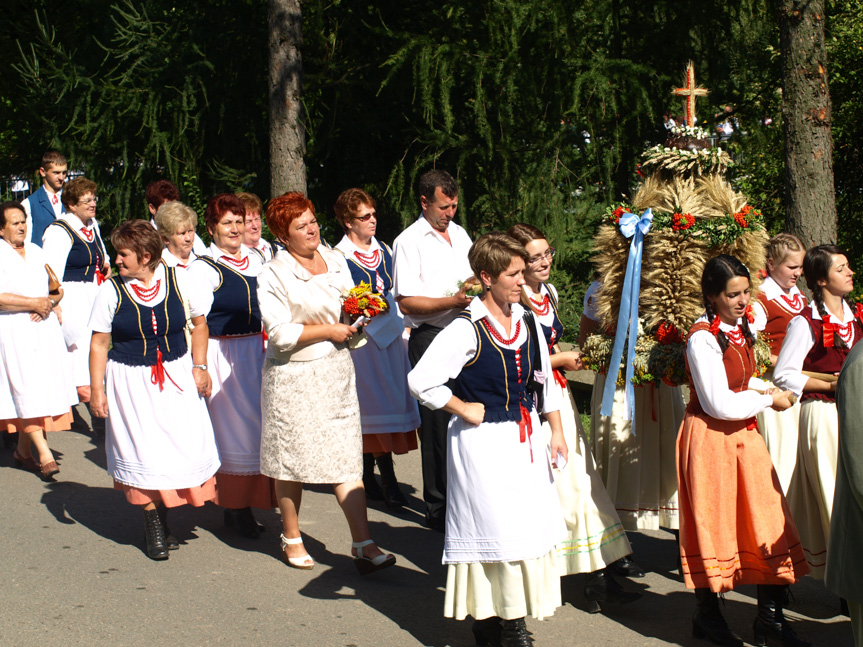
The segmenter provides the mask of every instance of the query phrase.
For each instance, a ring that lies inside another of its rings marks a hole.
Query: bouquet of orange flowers
[[[381,293],[373,292],[369,283],[363,282],[348,291],[343,293],[341,297],[342,309],[355,323],[362,323],[380,314],[388,311],[390,306]]]

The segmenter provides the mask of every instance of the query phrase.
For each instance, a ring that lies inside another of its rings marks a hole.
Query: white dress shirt
[[[395,240],[393,245],[394,261],[394,284],[393,291],[397,298],[415,296],[437,298],[454,295],[458,290],[458,282],[467,280],[473,273],[467,259],[472,242],[464,229],[450,220],[448,225],[449,243],[433,228],[422,214],[416,222],[403,231]],[[458,315],[458,310],[454,309],[430,314],[405,315],[405,325],[414,329],[424,323],[443,328]]]
[[[779,388],[793,391],[798,397],[802,395],[805,386],[809,378],[802,374],[803,366],[806,357],[816,342],[815,337],[809,324],[804,317],[797,315],[788,324],[787,333],[774,370],[774,381]],[[840,322],[831,312],[831,319],[843,325],[854,320],[854,314],[847,302],[843,300],[843,317]],[[822,316],[818,312],[816,303],[814,301],[808,305],[815,320],[821,320]],[[849,346],[854,344],[855,327],[851,325],[851,338]]]

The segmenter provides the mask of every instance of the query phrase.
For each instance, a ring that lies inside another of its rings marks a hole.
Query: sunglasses
[[[352,219],[361,222],[365,222],[369,221],[372,217],[376,217],[376,212],[373,211],[362,216],[356,217]]]

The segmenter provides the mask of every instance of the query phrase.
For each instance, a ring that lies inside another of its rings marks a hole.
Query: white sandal
[[[371,539],[360,542],[353,542],[351,547],[357,550],[357,555],[354,559],[354,563],[358,571],[362,575],[366,575],[393,566],[396,562],[395,556],[391,554],[382,554],[372,559],[363,555],[363,548],[376,543]]]
[[[308,553],[298,557],[289,557],[285,551],[288,545],[299,545],[303,543],[302,537],[292,538],[286,538],[283,533],[280,535],[283,560],[291,567],[302,570],[312,570],[316,563]]]

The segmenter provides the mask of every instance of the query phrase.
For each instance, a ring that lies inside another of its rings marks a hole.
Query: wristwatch
[[[208,368],[207,364],[193,364],[193,369],[198,369],[203,371],[207,371],[209,369]]]

